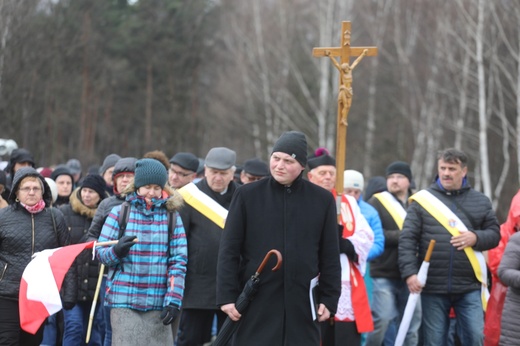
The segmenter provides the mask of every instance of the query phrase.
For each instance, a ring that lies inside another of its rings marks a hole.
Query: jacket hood
[[[168,211],[179,211],[182,207],[184,205],[184,201],[182,197],[178,191],[166,185],[163,189],[163,196],[164,192],[168,197],[167,197],[166,207]],[[126,188],[121,192],[121,197],[125,197],[137,191],[135,187],[133,180],[132,182],[128,184]]]
[[[14,174],[13,170],[16,163],[29,162],[34,169],[35,164],[34,159],[31,153],[27,150],[22,148],[19,148],[12,151],[9,161],[9,163],[5,170],[10,173],[10,174],[12,178]]]
[[[42,197],[46,205],[46,207],[50,207],[52,202],[52,193],[50,188],[46,181],[34,168],[30,167],[23,167],[18,170],[15,174],[13,178],[11,191],[8,200],[8,204],[13,204],[17,201],[16,192],[18,191],[20,183],[24,178],[31,176],[37,177],[41,182],[44,188],[44,191]]]

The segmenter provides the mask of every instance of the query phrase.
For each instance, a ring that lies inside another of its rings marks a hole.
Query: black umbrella
[[[251,301],[253,300],[258,288],[260,281],[259,276],[267,263],[271,255],[277,255],[277,264],[272,269],[272,271],[276,271],[281,267],[282,261],[282,254],[277,250],[272,249],[268,252],[255,273],[246,284],[243,290],[235,302],[235,307],[240,314],[244,313]],[[212,346],[223,346],[227,345],[232,336],[241,321],[233,322],[228,316],[222,326],[217,337]]]

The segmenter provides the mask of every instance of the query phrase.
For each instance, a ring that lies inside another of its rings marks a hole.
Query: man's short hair
[[[467,165],[468,158],[466,154],[462,151],[454,148],[449,148],[442,151],[439,151],[437,158],[438,160],[442,160],[441,159],[445,162],[455,164],[460,164],[462,168],[466,167]]]

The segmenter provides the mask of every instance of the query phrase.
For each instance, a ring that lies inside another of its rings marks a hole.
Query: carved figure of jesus
[[[351,106],[353,93],[352,84],[352,72],[354,69],[368,52],[368,50],[364,49],[361,55],[350,65],[347,63],[343,63],[340,65],[336,59],[332,57],[330,51],[326,51],[325,55],[329,57],[335,66],[339,71],[341,75],[341,82],[339,87],[338,100],[338,105],[341,110],[341,122],[346,126],[348,125],[347,120],[348,113]]]

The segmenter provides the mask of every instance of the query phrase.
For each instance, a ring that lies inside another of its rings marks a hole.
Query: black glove
[[[174,305],[171,304],[165,307],[164,307],[162,311],[160,316],[164,325],[168,325],[172,323],[172,322],[176,320],[180,313],[180,309]]]
[[[346,255],[348,259],[352,261],[353,262],[357,263],[358,259],[358,256],[351,241],[342,237],[343,233],[343,225],[339,224],[338,223],[339,243],[340,253],[342,253]]]
[[[131,247],[136,243],[132,242],[138,237],[135,236],[124,236],[119,239],[118,243],[114,246],[114,251],[117,257],[119,258],[123,258],[127,256],[129,252]]]
[[[73,302],[62,302],[62,306],[64,310],[71,310],[75,305],[75,303]]]

